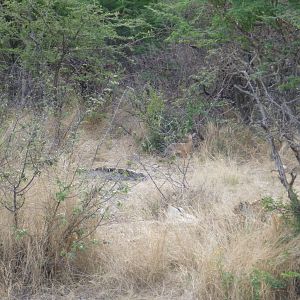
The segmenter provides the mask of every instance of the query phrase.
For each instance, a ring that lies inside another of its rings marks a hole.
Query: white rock
[[[167,221],[169,221],[177,223],[195,223],[197,222],[197,218],[194,216],[185,212],[183,208],[179,207],[176,207],[169,205],[166,213],[166,217]]]

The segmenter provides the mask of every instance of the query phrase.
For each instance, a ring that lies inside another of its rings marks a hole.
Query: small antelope
[[[187,142],[185,143],[173,143],[168,146],[165,151],[165,156],[171,156],[178,155],[183,158],[187,158],[190,153],[192,152],[193,142],[193,136],[196,134],[189,134],[185,137],[187,138]]]

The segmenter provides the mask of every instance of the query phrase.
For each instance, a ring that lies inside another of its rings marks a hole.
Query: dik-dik
[[[187,142],[183,143],[173,143],[168,146],[165,151],[165,156],[173,156],[177,155],[183,158],[187,158],[189,154],[191,154],[193,146],[193,136],[196,134],[189,134],[185,137],[187,138]]]

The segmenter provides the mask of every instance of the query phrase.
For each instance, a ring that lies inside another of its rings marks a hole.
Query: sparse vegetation
[[[84,0],[2,0],[0,4],[0,278],[0,299],[248,299],[297,299],[300,294],[300,197],[300,86],[300,5],[296,0],[161,0],[96,1]]]

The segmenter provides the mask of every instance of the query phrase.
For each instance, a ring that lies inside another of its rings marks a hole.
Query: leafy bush
[[[116,49],[107,42],[118,38],[111,16],[106,13],[97,5],[77,0],[71,0],[58,2],[48,1],[2,1],[0,13],[0,32],[1,36],[0,49],[0,58],[4,63],[0,75],[2,80],[1,87],[3,92],[13,101],[17,99],[33,103],[45,101],[56,106],[60,107],[65,97],[67,86],[73,86],[83,93],[88,93],[106,82],[107,78],[111,77],[114,72],[112,66],[116,64],[111,60]],[[105,67],[110,64],[110,68]],[[14,74],[12,79],[10,74]]]
[[[74,147],[65,145],[74,143],[78,132],[72,126],[78,128],[78,124],[73,124],[64,135],[67,141],[63,143],[64,147],[57,146],[48,118],[43,115],[24,113],[23,115],[13,119],[8,116],[0,126],[0,192],[1,218],[7,224],[0,226],[0,261],[1,265],[0,276],[3,280],[0,284],[0,289],[7,291],[13,290],[16,297],[18,293],[24,294],[26,289],[30,293],[52,280],[71,280],[76,279],[74,274],[97,268],[90,259],[93,248],[97,242],[94,237],[95,230],[107,216],[107,211],[103,205],[105,197],[113,197],[116,193],[109,184],[103,184],[98,187],[91,186],[88,179],[79,168],[62,167],[62,157],[69,157],[73,155]]]
[[[285,219],[286,223],[292,226],[296,231],[298,234],[300,231],[300,224],[299,203],[299,199],[298,195],[294,192],[294,200],[292,197],[292,201],[288,203],[283,203],[283,201],[276,200],[271,197],[264,197],[262,200],[263,205],[267,211],[273,211],[281,214],[281,216]]]
[[[260,270],[254,270],[251,275],[251,283],[253,290],[253,299],[258,300],[262,299],[261,296],[261,291],[263,291],[263,285],[265,284],[276,290],[286,288],[286,284],[282,279],[278,279],[268,272]]]
[[[204,104],[200,101],[187,101],[183,99],[178,99],[178,101],[174,103],[167,103],[163,98],[163,96],[150,87],[142,93],[134,92],[131,96],[131,104],[145,125],[147,130],[147,134],[142,141],[142,146],[145,151],[151,152],[155,151],[162,152],[168,144],[182,139],[187,133],[191,133],[197,126],[197,118],[204,113]],[[186,108],[181,106],[186,105]]]
[[[143,10],[146,5],[157,2],[157,0],[107,0],[98,0],[99,3],[104,7],[110,11],[116,11],[132,17],[136,16],[142,10]]]
[[[163,100],[154,90],[150,89],[149,92],[149,97],[145,109],[145,113],[143,117],[145,122],[148,129],[148,135],[144,141],[142,145],[145,150],[149,151],[158,150],[162,150],[164,142],[164,135],[163,128],[165,121],[164,117],[165,115],[165,105]]]

